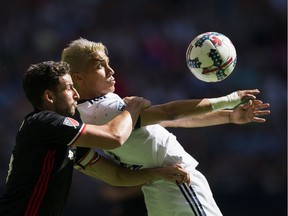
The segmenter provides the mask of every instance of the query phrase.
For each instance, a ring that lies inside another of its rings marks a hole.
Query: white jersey
[[[160,180],[152,182],[143,186],[142,189],[145,199],[148,215],[152,216],[193,215],[221,215],[220,211],[215,203],[208,184],[204,176],[194,168],[199,164],[193,157],[186,152],[177,140],[175,136],[160,125],[157,124],[134,129],[127,141],[120,147],[109,151],[103,150],[107,155],[121,165],[133,170],[148,168],[159,167],[178,164],[186,170],[190,172],[190,176],[192,184],[191,187],[185,184],[179,185],[169,182]],[[105,95],[83,103],[79,103],[78,108],[84,123],[97,125],[101,125],[106,123],[121,113],[125,106],[124,101],[117,95],[113,93],[109,93]]]

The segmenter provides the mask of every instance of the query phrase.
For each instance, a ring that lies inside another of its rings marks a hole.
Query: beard
[[[59,104],[59,103],[56,104],[55,111],[60,114],[66,117],[71,117],[75,114],[76,106],[73,102],[73,104],[69,104],[63,105],[63,101],[62,103]]]

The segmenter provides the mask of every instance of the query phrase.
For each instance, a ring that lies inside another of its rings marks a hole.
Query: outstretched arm
[[[175,165],[168,167],[154,168],[150,168],[133,171],[127,168],[122,167],[110,160],[98,155],[99,157],[96,162],[91,163],[80,167],[78,166],[74,168],[76,168],[83,173],[91,177],[96,178],[114,186],[132,186],[141,185],[149,182],[155,180],[159,180],[159,179],[173,182],[177,181],[182,183],[186,182],[186,183],[190,184],[190,177],[188,173],[179,166]]]
[[[183,128],[203,127],[216,125],[232,123],[237,124],[243,124],[253,122],[262,123],[266,121],[265,119],[261,117],[270,114],[270,110],[267,110],[271,106],[267,103],[264,103],[260,100],[249,100],[246,104],[242,104],[233,110],[222,110],[211,112],[201,115],[197,116],[193,116],[172,121],[165,121],[161,123],[162,126],[167,127],[185,127]]]
[[[257,89],[253,89],[251,90],[241,90],[232,93],[226,96],[220,97],[218,98],[202,99],[180,100],[174,101],[159,105],[155,105],[145,109],[141,113],[141,126],[153,124],[158,124],[164,121],[173,121],[179,119],[195,116],[201,115],[207,113],[218,110],[230,108],[234,108],[236,106],[245,99],[256,99],[255,95],[261,92]]]

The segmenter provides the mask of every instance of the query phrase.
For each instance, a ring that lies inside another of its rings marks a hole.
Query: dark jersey
[[[4,194],[0,199],[0,215],[10,216],[32,216],[36,215],[47,216],[45,215],[54,216],[60,215],[67,199],[70,188],[73,169],[73,165],[75,158],[75,149],[72,144],[79,136],[86,126],[80,120],[76,120],[72,118],[62,116],[54,112],[48,111],[37,111],[26,116],[16,137],[16,144],[12,153],[9,168],[6,185],[6,190]]]

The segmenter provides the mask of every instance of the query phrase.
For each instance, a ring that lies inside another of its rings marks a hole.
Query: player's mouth
[[[115,78],[111,77],[113,78],[111,78],[107,80],[111,85],[115,85],[116,81],[115,82]]]

